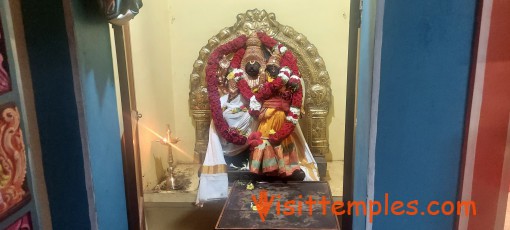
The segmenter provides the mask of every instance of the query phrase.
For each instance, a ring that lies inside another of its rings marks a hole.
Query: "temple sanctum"
[[[510,229],[510,45],[510,2],[503,0],[411,0],[377,1],[373,0],[187,1],[165,0],[72,0],[5,0],[0,2],[0,229],[12,230],[53,229],[159,230],[300,229],[359,230],[370,229]]]

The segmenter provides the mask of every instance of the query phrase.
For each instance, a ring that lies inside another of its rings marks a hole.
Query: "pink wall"
[[[479,111],[474,106],[471,114],[479,112],[479,121],[477,129],[470,129],[468,136],[476,132],[475,145],[467,144],[467,151],[474,151],[474,167],[472,171],[472,184],[471,199],[476,202],[477,215],[469,217],[468,223],[469,229],[502,229],[509,185],[508,165],[510,161],[505,162],[505,152],[508,142],[510,114],[510,8],[510,0],[492,0],[492,14],[489,14],[490,22],[484,25],[484,19],[487,23],[487,14],[482,14],[482,26],[490,26],[488,37],[485,41],[487,46],[484,64],[479,55],[475,68],[479,68],[485,64],[485,69],[481,78],[483,85],[482,91],[473,90],[473,106],[477,100],[481,100],[481,105]],[[480,42],[484,42],[483,35],[483,27],[480,36]],[[482,4],[487,8],[487,0]],[[471,127],[476,120],[471,119]]]

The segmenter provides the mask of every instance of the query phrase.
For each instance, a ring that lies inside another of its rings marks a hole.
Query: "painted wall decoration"
[[[11,212],[16,210],[29,200],[28,188],[26,178],[27,163],[26,160],[25,147],[23,141],[22,132],[20,128],[20,115],[17,108],[14,104],[7,104],[0,107],[0,219],[2,219]]]
[[[6,41],[3,28],[1,21],[0,22],[0,94],[3,94],[7,92],[11,91],[11,83],[9,73],[9,66],[7,58]]]
[[[31,230],[33,229],[31,220],[30,213],[27,213],[19,219],[17,220],[12,224],[7,227],[6,230]]]

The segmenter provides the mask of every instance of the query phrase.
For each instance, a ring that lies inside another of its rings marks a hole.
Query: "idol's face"
[[[257,77],[259,73],[261,66],[258,62],[247,62],[245,66],[246,73],[251,77]]]
[[[275,77],[277,76],[280,70],[280,68],[278,66],[274,65],[271,64],[271,65],[266,66],[266,71],[271,75],[269,76]]]

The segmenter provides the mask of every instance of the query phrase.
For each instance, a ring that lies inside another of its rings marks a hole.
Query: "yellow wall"
[[[345,116],[347,58],[349,14],[349,0],[325,0],[318,1],[308,0],[282,0],[278,1],[264,0],[251,1],[227,0],[216,1],[202,0],[177,1],[173,0],[153,0],[145,2],[140,14],[131,22],[131,31],[137,103],[138,109],[143,115],[140,131],[143,173],[145,186],[154,186],[157,177],[163,177],[163,168],[166,168],[166,150],[153,141],[157,138],[142,126],[146,126],[162,134],[165,130],[165,124],[170,124],[175,135],[183,139],[178,145],[186,154],[182,154],[174,149],[173,153],[178,162],[188,161],[193,154],[194,142],[194,128],[188,106],[189,76],[192,70],[192,66],[198,55],[198,51],[206,44],[208,39],[225,27],[232,26],[236,21],[236,15],[255,8],[262,9],[276,14],[276,18],[280,23],[290,26],[307,37],[310,42],[316,46],[325,63],[330,75],[333,94],[329,122],[329,135],[331,154],[326,157],[330,160],[343,160]]]

